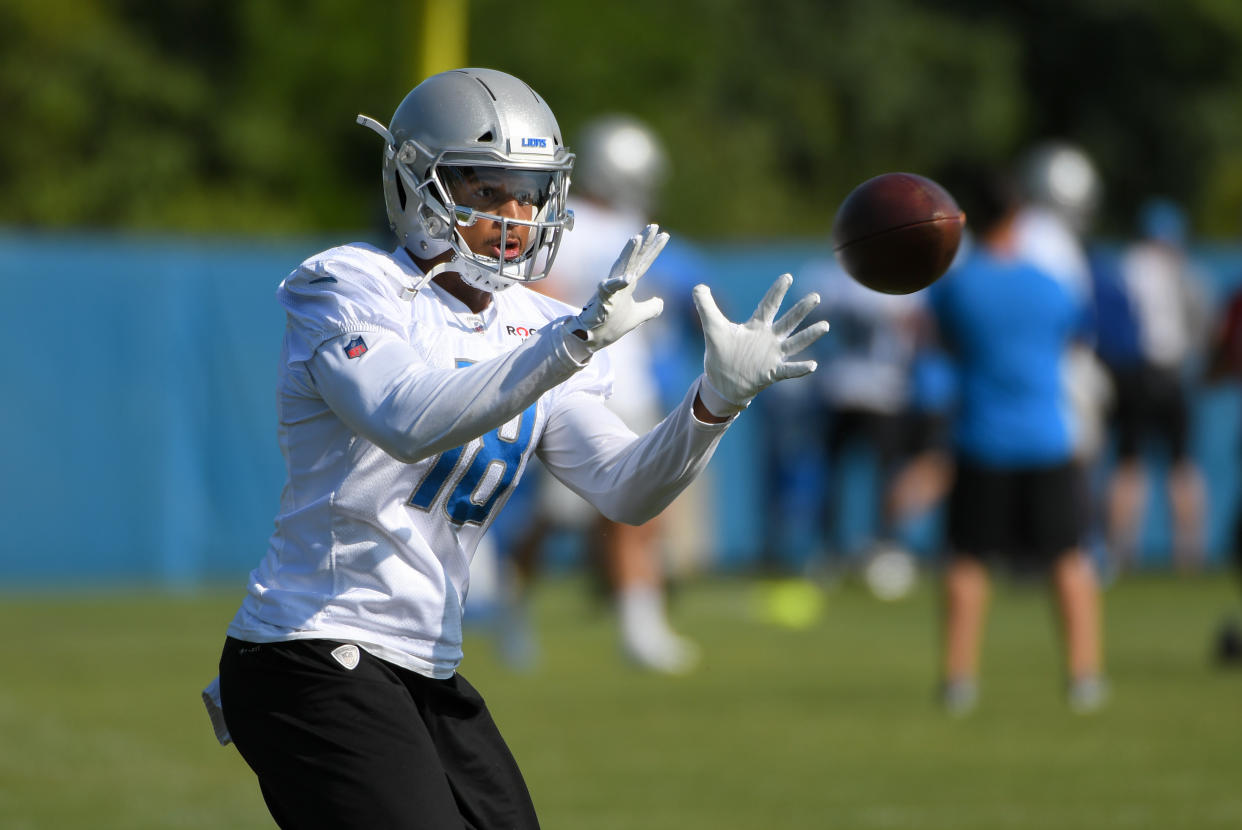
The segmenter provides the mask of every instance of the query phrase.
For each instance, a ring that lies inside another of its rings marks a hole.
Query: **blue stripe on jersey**
[[[409,499],[408,504],[423,510],[428,510],[445,484],[449,476],[456,467],[464,448],[460,446],[441,453]]]
[[[482,436],[481,443],[446,499],[445,509],[450,521],[459,526],[468,523],[483,525],[488,520],[490,512],[505,493],[514,485],[522,458],[532,441],[537,403],[533,404],[518,416],[518,435],[507,439],[498,428]],[[426,511],[436,502],[458,465],[465,446],[460,446],[441,452],[408,501],[408,505]],[[488,472],[495,465],[500,465],[499,479],[488,497],[481,502],[475,500],[475,493]],[[471,361],[459,359],[456,364],[458,369],[470,365]]]
[[[448,499],[446,507],[450,520],[459,525],[469,522],[483,524],[494,506],[503,494],[514,484],[522,457],[532,438],[535,419],[535,406],[533,405],[520,415],[518,437],[507,440],[498,430],[485,434],[482,439],[482,444]],[[496,464],[502,465],[499,480],[488,498],[482,503],[474,501],[474,494],[489,469]]]

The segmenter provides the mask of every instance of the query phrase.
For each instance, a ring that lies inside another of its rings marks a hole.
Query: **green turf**
[[[1242,670],[1220,671],[1208,661],[1208,642],[1221,617],[1240,606],[1236,585],[1224,575],[1197,578],[1149,577],[1122,582],[1105,595],[1113,704],[1095,717],[1074,716],[1063,706],[1053,616],[1041,590],[1003,585],[997,592],[988,636],[981,707],[966,720],[949,719],[932,704],[936,643],[936,603],[929,588],[903,603],[884,604],[851,587],[829,592],[822,618],[807,629],[780,628],[759,619],[755,584],[728,580],[688,586],[678,597],[674,617],[704,647],[705,665],[691,677],[672,679],[643,675],[618,660],[612,624],[573,579],[547,582],[536,603],[542,657],[536,670],[519,674],[498,663],[492,643],[479,628],[471,634],[463,671],[485,695],[527,775],[545,828],[571,830],[738,828],[1054,828],[1238,828],[1242,820]],[[215,745],[197,693],[213,674],[222,632],[240,595],[233,591],[192,596],[6,597],[0,604],[0,828],[271,828],[251,775],[234,750]]]

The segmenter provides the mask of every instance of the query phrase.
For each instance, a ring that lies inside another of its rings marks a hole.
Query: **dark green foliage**
[[[577,126],[604,110],[626,110],[649,120],[667,139],[676,168],[658,219],[700,238],[825,235],[838,201],[858,182],[881,171],[904,170],[933,176],[950,157],[1006,162],[1035,140],[1058,136],[1084,145],[1106,178],[1103,230],[1126,232],[1141,198],[1159,192],[1187,203],[1202,234],[1236,236],[1242,203],[1242,8],[1233,0],[1090,2],[1060,0],[916,2],[912,0],[683,0],[596,4],[555,0],[518,7],[495,0],[475,0],[469,4],[469,63],[503,68],[527,80],[552,103],[571,142]],[[379,214],[377,142],[352,122],[360,110],[385,119],[418,75],[421,3],[268,2],[15,0],[0,7],[0,105],[7,127],[0,135],[0,224],[211,231],[308,231],[372,228]]]

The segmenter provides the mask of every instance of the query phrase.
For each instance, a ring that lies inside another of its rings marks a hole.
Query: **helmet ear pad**
[[[430,236],[439,237],[445,235],[448,229],[446,224],[443,219],[433,214],[425,205],[422,209],[424,219],[424,223]]]
[[[451,229],[444,216],[448,211],[432,197],[429,201],[427,185],[419,181],[417,171],[419,153],[408,141],[400,150],[386,159],[384,167],[384,192],[390,227],[397,236],[403,246],[416,256],[427,259],[439,255],[451,247]]]

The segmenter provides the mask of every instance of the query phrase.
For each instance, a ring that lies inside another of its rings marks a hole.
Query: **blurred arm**
[[[701,378],[690,390],[680,406],[643,437],[636,436],[600,399],[586,394],[571,395],[552,412],[537,454],[551,473],[612,520],[638,526],[663,511],[706,466],[730,420],[708,422],[695,417]]]

